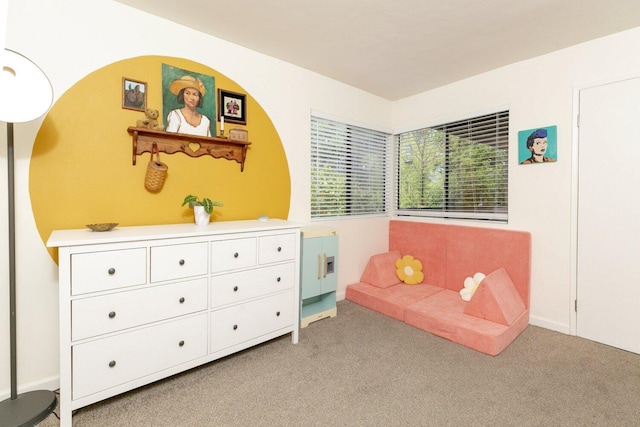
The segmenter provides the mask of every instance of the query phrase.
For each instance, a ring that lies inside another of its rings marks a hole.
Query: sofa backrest
[[[422,262],[425,283],[456,291],[462,289],[465,278],[472,276],[477,272],[488,274],[500,268],[505,268],[528,309],[529,305],[531,262],[531,233],[521,231],[408,221],[392,220],[389,227],[389,251],[398,250],[402,256],[411,255]]]

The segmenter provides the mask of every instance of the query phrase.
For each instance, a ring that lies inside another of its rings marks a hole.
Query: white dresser
[[[280,220],[256,221],[217,222],[204,226],[185,224],[117,228],[109,232],[93,232],[87,229],[53,231],[46,246],[58,248],[59,267],[60,351],[60,417],[62,426],[71,426],[73,410],[225,356],[290,332],[293,344],[298,342],[299,302],[300,227],[296,224]]]

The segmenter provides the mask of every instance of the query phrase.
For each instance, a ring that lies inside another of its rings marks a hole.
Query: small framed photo
[[[220,121],[221,117],[224,117],[225,122],[246,125],[246,96],[247,95],[228,91],[222,89],[218,89],[218,94],[220,115],[217,120]]]
[[[147,83],[123,77],[122,82],[122,108],[138,111],[145,111],[147,103]]]

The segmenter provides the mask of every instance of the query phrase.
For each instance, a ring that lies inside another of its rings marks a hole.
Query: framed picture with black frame
[[[218,89],[219,108],[220,114],[218,117],[219,122],[223,116],[225,122],[246,125],[247,118],[246,103],[246,95],[221,89]]]

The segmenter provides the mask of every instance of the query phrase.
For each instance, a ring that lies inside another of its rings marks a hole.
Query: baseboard
[[[529,324],[562,333],[569,335],[571,335],[571,330],[570,325],[560,323],[548,320],[548,319],[541,318],[534,316],[530,316]]]
[[[18,395],[24,393],[32,391],[41,390],[45,390],[54,391],[59,389],[60,380],[58,374],[57,376],[50,377],[34,382],[28,384],[18,385]],[[10,398],[11,394],[10,388],[5,388],[0,390],[0,401]]]

